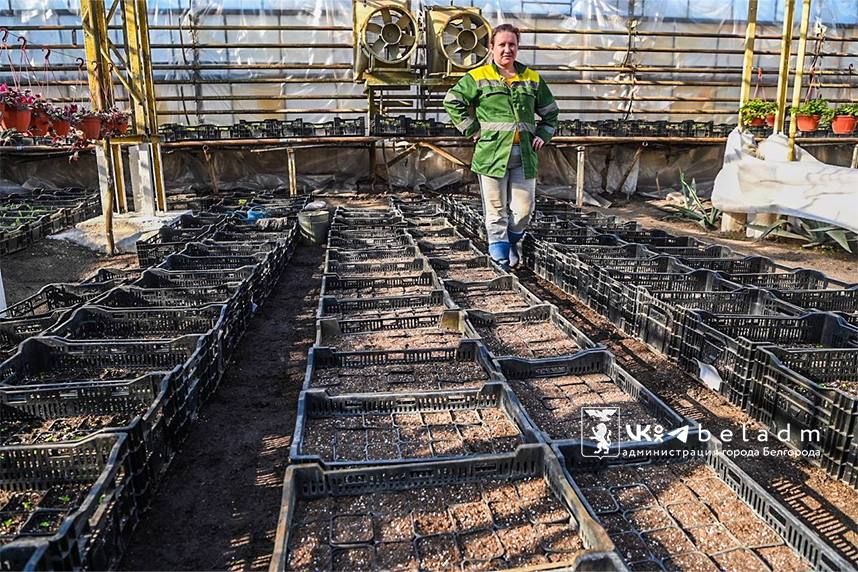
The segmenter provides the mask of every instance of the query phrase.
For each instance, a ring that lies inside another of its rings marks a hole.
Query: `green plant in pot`
[[[743,124],[753,127],[760,127],[768,123],[771,127],[774,123],[774,118],[777,111],[777,104],[773,102],[767,101],[760,99],[751,99],[741,106],[739,111],[742,119]]]
[[[791,112],[797,124],[798,130],[802,132],[813,132],[817,130],[820,124],[828,124],[833,116],[833,111],[826,100],[818,98],[806,101],[799,105],[791,108]]]
[[[849,135],[853,133],[858,125],[858,103],[841,104],[835,111],[831,124],[832,131],[836,134],[841,135]]]

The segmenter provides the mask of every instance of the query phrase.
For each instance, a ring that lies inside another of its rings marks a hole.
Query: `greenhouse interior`
[[[839,571],[858,570],[858,215],[858,0],[314,0],[0,0],[0,566],[5,570],[322,570]]]

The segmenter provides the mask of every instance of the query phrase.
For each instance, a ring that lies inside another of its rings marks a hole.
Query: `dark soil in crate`
[[[564,332],[549,320],[542,322],[526,322],[504,323],[491,326],[479,326],[475,327],[483,342],[496,357],[504,357],[509,356],[525,358],[540,358],[574,354],[581,348]]]
[[[501,275],[492,268],[486,267],[474,267],[472,268],[460,266],[455,266],[448,269],[441,269],[435,270],[440,278],[468,282],[476,282],[493,280]]]
[[[582,416],[582,407],[620,407],[624,424],[658,425],[659,421],[651,415],[631,396],[614,384],[610,377],[604,374],[586,374],[581,376],[571,375],[523,380],[513,379],[507,381],[536,425],[553,439],[594,439],[593,431],[598,423],[597,419]],[[625,433],[612,437],[613,441],[625,441],[629,440]]]
[[[465,309],[477,309],[492,313],[527,309],[531,306],[521,295],[515,292],[503,291],[482,291],[477,294],[466,294],[463,292],[451,292],[451,296],[456,304]]]
[[[744,449],[747,453],[733,458],[736,463],[804,523],[816,531],[822,538],[852,562],[858,560],[858,534],[854,525],[858,518],[858,504],[855,491],[846,484],[830,477],[822,469],[814,467],[802,460],[785,454],[789,449],[772,435],[767,442],[757,442],[756,437],[765,428],[720,395],[710,390],[666,358],[652,351],[642,342],[623,335],[608,321],[575,298],[564,293],[526,270],[517,272],[524,285],[543,300],[556,304],[564,316],[571,321],[594,342],[604,344],[628,372],[680,414],[702,424],[716,436],[727,429],[735,436],[741,435],[744,426],[750,438],[747,442],[734,442],[728,445],[733,449]],[[766,456],[765,450],[777,453],[778,457]]]
[[[417,328],[419,329],[355,333],[342,335],[332,340],[330,346],[342,351],[398,350],[404,349],[450,347],[458,344],[462,337],[461,333],[444,330],[440,328]],[[328,345],[324,339],[323,344]]]
[[[299,245],[260,313],[251,320],[218,389],[201,410],[200,417],[193,425],[181,451],[170,467],[151,506],[135,532],[120,568],[127,570],[188,570],[267,569],[273,551],[275,532],[298,397],[306,368],[307,353],[314,341],[323,252],[321,247]]]
[[[555,562],[572,562],[584,549],[574,522],[565,508],[553,495],[542,478],[531,478],[511,482],[499,481],[355,496],[303,500],[298,503],[291,528],[287,569],[340,570],[373,569],[398,570],[447,570],[502,569]]]
[[[58,531],[65,517],[81,505],[89,489],[87,485],[67,484],[39,490],[34,489],[15,491],[0,489],[0,546],[21,537],[41,536],[52,535]]]
[[[37,418],[18,421],[4,421],[0,427],[0,446],[23,445],[60,442],[80,440],[97,431],[110,427],[117,428],[124,427],[138,414],[144,413],[146,408],[142,407],[135,413],[116,415],[84,415],[43,420]]]
[[[858,397],[858,379],[854,380],[837,380],[825,383],[823,387],[830,389],[838,389],[848,394],[853,397]]]
[[[324,461],[352,461],[407,460],[411,459],[511,452],[523,442],[519,429],[500,408],[445,410],[436,412],[384,414],[342,417],[310,418],[305,429],[304,445],[300,453],[307,455],[317,455]]]
[[[586,497],[599,517],[626,562],[634,569],[648,561],[664,562],[667,569],[726,570],[746,570],[765,569],[764,562],[776,570],[806,570],[810,567],[761,519],[700,459],[687,462],[657,465],[615,467],[593,472],[572,473]],[[759,551],[763,546],[770,550],[764,553]],[[771,548],[780,548],[779,552],[772,552]]]
[[[374,278],[403,278],[413,276],[415,272],[414,269],[409,268],[409,269],[386,271],[374,270],[372,271],[354,270],[341,271],[335,272],[340,276],[347,278],[351,278],[367,276],[371,276]],[[413,257],[408,259],[413,261]],[[389,262],[386,259],[385,262]]]
[[[309,387],[315,389],[326,389],[330,395],[352,393],[379,392],[404,392],[467,389],[479,387],[488,380],[488,376],[481,366],[473,362],[433,362],[424,364],[410,364],[360,367],[356,368],[333,368],[317,369]]]
[[[125,368],[113,367],[109,368],[76,368],[53,369],[32,375],[24,376],[21,379],[21,385],[32,385],[56,383],[60,383],[75,380],[124,380],[137,378],[142,372]]]
[[[467,261],[473,259],[476,255],[474,251],[470,249],[464,250],[442,249],[440,250],[433,250],[424,252],[424,255],[430,258],[437,258],[452,263]]]

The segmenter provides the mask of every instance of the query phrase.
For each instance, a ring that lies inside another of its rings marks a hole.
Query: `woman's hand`
[[[543,139],[537,136],[536,135],[533,139],[532,143],[532,147],[535,151],[539,151],[544,145],[545,143]]]

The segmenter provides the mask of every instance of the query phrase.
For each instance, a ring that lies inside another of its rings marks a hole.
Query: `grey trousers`
[[[520,146],[513,145],[506,173],[503,178],[495,178],[483,175],[479,176],[488,243],[515,244],[521,239],[534,211],[536,179],[525,179],[522,163]]]

